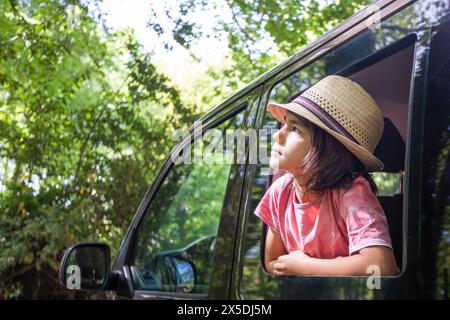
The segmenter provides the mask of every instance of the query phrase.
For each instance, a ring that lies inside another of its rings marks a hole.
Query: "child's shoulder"
[[[339,198],[346,197],[354,195],[361,195],[365,194],[369,192],[372,193],[369,181],[365,178],[362,176],[357,176],[353,181],[351,186],[348,188],[335,189],[334,192],[334,196]]]
[[[273,178],[276,179],[272,182],[272,186],[271,187],[281,191],[281,190],[285,190],[288,186],[291,186],[293,181],[293,177],[292,174],[288,173],[282,173],[276,177]]]

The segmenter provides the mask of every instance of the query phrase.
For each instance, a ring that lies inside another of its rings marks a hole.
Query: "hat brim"
[[[289,111],[306,119],[318,126],[334,137],[340,142],[361,161],[368,171],[381,171],[384,167],[383,162],[376,157],[368,150],[358,144],[339,134],[332,130],[316,116],[300,104],[296,103],[281,104],[273,103],[268,103],[267,109],[277,120],[283,123],[285,122],[285,116],[288,110]]]

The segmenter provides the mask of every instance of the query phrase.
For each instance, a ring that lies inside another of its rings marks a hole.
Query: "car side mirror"
[[[64,287],[70,290],[101,290],[105,288],[109,279],[110,267],[110,250],[108,246],[104,244],[90,243],[85,243],[76,245],[66,250],[60,265],[59,276],[59,280]]]

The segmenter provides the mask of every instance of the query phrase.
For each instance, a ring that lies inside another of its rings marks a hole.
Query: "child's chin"
[[[269,164],[269,165],[272,169],[276,171],[283,170],[282,166],[280,165],[280,161],[277,159],[275,159],[271,158]]]

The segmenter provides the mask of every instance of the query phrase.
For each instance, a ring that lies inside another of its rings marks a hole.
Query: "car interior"
[[[408,119],[410,92],[415,51],[416,35],[410,34],[368,57],[337,73],[339,75],[347,77],[360,84],[377,102],[384,115],[384,131],[374,153],[384,164],[383,173],[394,174],[399,180],[397,189],[394,194],[384,194],[377,196],[386,215],[389,226],[391,238],[398,267],[403,270],[403,259],[405,251],[406,217],[403,211],[403,180],[405,168],[405,149],[408,132]],[[261,261],[263,267],[265,238],[267,228],[264,224],[260,245]],[[283,174],[275,173],[272,178],[272,182]],[[304,91],[303,90],[290,97],[289,102]]]

